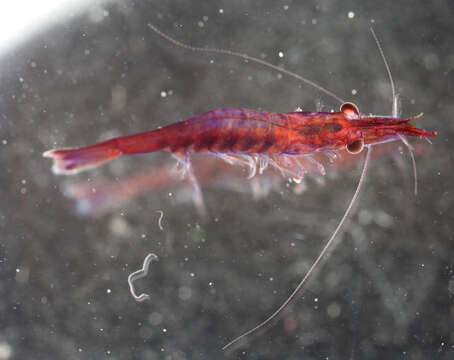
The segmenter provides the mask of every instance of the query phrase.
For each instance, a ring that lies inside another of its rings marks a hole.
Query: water
[[[204,223],[191,202],[181,202],[183,195],[178,187],[147,193],[104,216],[79,217],[72,201],[62,194],[68,183],[117,179],[147,167],[175,163],[167,154],[142,155],[117,160],[102,168],[72,177],[56,177],[50,172],[50,161],[41,157],[42,152],[52,147],[82,145],[117,135],[143,131],[168,124],[220,106],[245,107],[273,111],[314,110],[321,104],[324,110],[337,109],[339,104],[306,86],[260,66],[233,58],[190,53],[165,42],[146,27],[149,22],[180,40],[199,46],[226,48],[257,56],[305,76],[357,104],[362,113],[391,113],[391,96],[385,70],[368,27],[373,24],[384,48],[402,98],[403,116],[426,113],[416,124],[440,133],[417,159],[420,189],[418,197],[414,198],[410,158],[404,151],[393,160],[374,161],[356,211],[335,251],[288,313],[275,325],[234,352],[231,358],[250,359],[451,358],[454,353],[452,147],[452,80],[454,64],[452,49],[453,4],[445,0],[429,5],[422,1],[377,4],[360,2],[262,2],[259,7],[239,1],[212,2],[155,1],[135,4],[103,3],[53,23],[1,56],[0,157],[3,170],[0,175],[1,281],[0,359],[216,359],[224,356],[220,349],[227,341],[260,322],[280,305],[304,274],[335,227],[353,193],[359,174],[358,166],[342,173],[328,167],[323,185],[311,180],[301,195],[285,184],[256,202],[251,191],[241,194],[227,187],[205,187],[204,193],[210,218]],[[149,276],[137,281],[138,293],[148,292],[152,301],[136,303],[128,291],[127,276],[140,268],[147,253],[156,253],[160,260],[151,264]]]

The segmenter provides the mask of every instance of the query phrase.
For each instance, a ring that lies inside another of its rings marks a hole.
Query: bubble
[[[353,11],[349,11],[351,12],[348,12],[348,17],[349,19],[353,19],[355,17],[355,13]]]

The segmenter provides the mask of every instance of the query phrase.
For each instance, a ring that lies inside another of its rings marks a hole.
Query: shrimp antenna
[[[290,71],[263,60],[246,54],[233,51],[225,49],[211,48],[198,47],[187,44],[179,41],[168,35],[157,28],[153,24],[149,23],[146,25],[157,34],[166,40],[177,46],[191,51],[213,53],[222,54],[231,56],[254,62],[294,78],[300,81],[313,87],[331,97],[341,103],[344,103],[345,101],[332,92],[318,84],[302,76]]]
[[[259,330],[276,318],[292,301],[308,281],[316,268],[327,254],[335,239],[345,223],[352,210],[353,206],[356,202],[365,179],[370,160],[372,150],[372,146],[369,146],[364,163],[360,178],[354,194],[343,216],[337,226],[335,230],[318,256],[311,266],[306,274],[295,289],[276,311],[263,321],[254,327],[227,343],[222,349],[226,350],[239,341]]]
[[[370,30],[375,41],[380,54],[385,66],[387,72],[391,87],[393,101],[392,112],[392,116],[397,119],[398,116],[398,97],[396,94],[394,81],[392,75],[390,68],[383,51],[382,47],[374,30],[371,26]],[[407,148],[410,155],[412,161],[414,182],[414,192],[415,196],[417,195],[418,183],[417,178],[417,174],[416,163],[412,147],[402,134],[398,134],[399,138],[404,144]]]

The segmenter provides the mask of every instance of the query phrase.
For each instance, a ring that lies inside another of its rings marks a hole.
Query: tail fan
[[[60,174],[69,175],[77,173],[81,171],[96,167],[117,157],[122,153],[114,141],[109,140],[104,142],[84,147],[76,148],[55,149],[44,152],[42,156],[52,158],[54,162],[52,169],[55,174]]]

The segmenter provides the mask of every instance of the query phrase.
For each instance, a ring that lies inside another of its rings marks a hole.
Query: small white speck
[[[219,10],[220,15],[221,14],[225,13],[224,12],[224,11],[221,7]]]
[[[37,66],[36,62],[32,61],[30,64],[31,67],[34,68]]]
[[[19,77],[19,80],[21,83],[25,81],[24,80],[22,77]]]
[[[317,23],[317,19],[313,18],[315,19],[311,19],[313,20],[311,21],[313,25],[316,25]]]
[[[191,277],[195,277],[195,274],[194,273],[190,273],[190,274]]]
[[[107,289],[106,291],[109,295],[111,293],[111,289]]]
[[[278,54],[279,57],[282,58],[284,57],[284,54],[281,50]]]
[[[5,139],[3,139],[2,142],[3,145],[7,145],[8,143],[9,142]]]
[[[22,178],[21,183],[25,185],[27,181],[24,179],[23,180]]]
[[[162,99],[163,98],[167,97],[167,92],[165,91],[161,91],[160,96],[161,94]]]
[[[90,54],[90,50],[88,49],[86,49],[85,48],[84,53],[86,56]]]
[[[209,282],[209,286],[214,286],[214,283],[213,282]]]
[[[203,16],[203,18],[202,18],[204,22],[208,21],[208,16]]]
[[[348,18],[351,19],[355,17],[355,13],[353,11],[349,11],[351,12],[348,12]]]
[[[319,299],[318,298],[314,298],[314,302],[318,302]]]
[[[276,77],[279,79],[279,80],[283,78],[283,75],[279,73],[278,73]]]
[[[289,9],[289,5],[284,5],[283,8],[284,10],[288,10]]]
[[[196,24],[201,28],[204,26],[204,22],[202,21],[200,21]]]
[[[165,333],[168,331],[166,330],[168,329],[164,328],[161,330]]]
[[[20,271],[20,269],[18,268],[16,268],[16,273],[19,273]]]
[[[269,281],[274,281],[274,279],[275,278],[271,277],[270,276]]]
[[[351,93],[353,94],[351,95],[356,95],[357,94],[357,90],[356,89],[352,89]]]
[[[168,195],[170,197],[174,196],[173,195],[173,193],[169,192]]]

